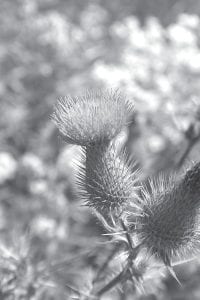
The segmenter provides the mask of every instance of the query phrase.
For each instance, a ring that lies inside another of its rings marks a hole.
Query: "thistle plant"
[[[109,213],[120,213],[124,205],[126,205],[134,195],[134,181],[136,180],[131,171],[133,164],[127,159],[126,154],[122,152],[119,154],[112,144],[113,140],[128,123],[130,117],[133,112],[133,108],[129,101],[123,99],[122,95],[118,92],[109,91],[111,92],[94,91],[81,97],[68,97],[59,100],[55,108],[55,112],[53,118],[65,140],[71,143],[83,146],[83,156],[85,156],[85,165],[80,166],[79,181],[79,185],[83,193],[86,192],[86,204],[107,217]]]
[[[113,241],[118,242],[112,253],[106,261],[93,282],[94,284],[90,296],[99,298],[106,292],[118,284],[130,282],[137,291],[141,285],[146,286],[146,280],[154,267],[161,265],[168,268],[174,277],[176,277],[172,267],[175,262],[193,258],[199,250],[200,233],[199,229],[200,219],[199,209],[200,205],[200,162],[195,165],[180,178],[175,174],[169,176],[161,175],[156,179],[150,179],[146,184],[142,182],[133,162],[128,157],[124,150],[119,152],[116,147],[115,139],[128,123],[131,116],[134,112],[133,107],[127,99],[120,92],[99,91],[86,94],[80,97],[65,97],[56,103],[53,119],[66,142],[82,146],[83,152],[83,158],[79,165],[79,171],[76,183],[85,202],[96,214],[112,237]],[[116,254],[123,258],[122,267],[117,275],[106,284],[100,287],[97,282],[100,276],[108,266]]]

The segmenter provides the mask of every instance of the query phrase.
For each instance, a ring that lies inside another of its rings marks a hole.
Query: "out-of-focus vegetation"
[[[72,161],[80,155],[79,148],[64,144],[50,118],[56,98],[69,94],[79,94],[85,89],[100,87],[105,88],[120,88],[135,105],[135,114],[131,125],[125,136],[125,142],[130,152],[138,161],[145,176],[172,168],[181,155],[190,139],[199,134],[200,105],[200,4],[198,0],[183,1],[167,0],[84,1],[80,0],[0,0],[0,7],[0,167],[0,270],[0,299],[69,299],[74,287],[83,293],[87,293],[98,267],[105,259],[109,246],[99,242],[107,240],[102,236],[103,230],[89,210],[81,207],[74,181],[76,170]],[[170,276],[165,279],[152,272],[145,282],[146,295],[138,296],[139,299],[199,299],[200,264],[197,259],[195,262],[177,267],[177,273],[184,286],[181,290]],[[199,146],[197,142],[190,154],[190,159],[199,160]],[[104,299],[118,299],[119,292],[108,297]],[[131,294],[127,291],[127,299],[132,299]]]

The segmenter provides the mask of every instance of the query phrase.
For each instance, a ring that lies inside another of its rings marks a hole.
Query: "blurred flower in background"
[[[27,280],[20,279],[17,283],[20,291],[16,299],[35,299],[66,299],[72,291],[65,284],[75,287],[77,283],[84,287],[84,278],[88,271],[91,276],[107,254],[105,247],[99,244],[103,230],[92,214],[85,208],[81,207],[75,184],[77,171],[75,161],[81,157],[80,148],[63,143],[55,126],[50,119],[54,104],[60,96],[79,94],[85,89],[104,88],[116,88],[122,91],[134,105],[134,112],[128,130],[121,133],[116,141],[120,149],[127,148],[130,155],[136,159],[143,172],[143,177],[173,168],[188,142],[188,137],[200,135],[200,4],[198,0],[118,0],[114,1],[94,0],[0,0],[0,7],[0,147],[0,240],[5,249],[16,249],[12,236],[20,237],[30,226],[31,240],[27,239],[27,249],[31,248],[31,260],[27,259],[24,273]],[[183,292],[174,286],[170,276],[164,280],[151,269],[150,278],[144,278],[150,295],[137,296],[141,299],[199,299],[199,281],[200,273],[199,262],[195,266],[191,263],[190,267],[177,267],[178,275],[183,277],[185,287]],[[0,299],[11,299],[12,286],[16,286],[15,280],[6,286],[15,276],[21,256],[17,254],[18,260],[0,264],[1,271],[9,276],[4,281],[0,279]],[[54,274],[60,287],[58,291],[49,280],[45,287],[40,276],[40,287],[37,294],[33,281],[40,266],[48,266],[49,274]],[[188,157],[193,160],[199,160],[199,144],[198,141]],[[152,276],[161,287],[158,292],[151,283]],[[11,273],[9,263],[13,269]],[[108,295],[107,299],[113,298]]]
[[[14,178],[17,168],[17,163],[13,156],[6,152],[1,152],[0,155],[0,183],[1,185],[5,183],[7,181]]]
[[[176,22],[164,27],[158,19],[150,17],[146,20],[146,24],[142,27],[139,21],[136,17],[128,17],[122,22],[117,22],[111,26],[113,34],[123,41],[123,48],[119,64],[98,63],[94,69],[94,75],[103,82],[105,86],[119,87],[127,93],[132,100],[138,112],[137,120],[142,133],[140,139],[139,151],[135,150],[144,168],[147,168],[147,172],[152,174],[152,168],[155,170],[165,169],[169,163],[173,165],[175,161],[169,162],[168,153],[175,158],[176,151],[180,145],[184,140],[184,133],[189,127],[197,111],[197,107],[200,103],[199,96],[200,92],[199,85],[199,81],[200,65],[198,64],[200,56],[200,51],[199,44],[200,38],[198,29],[200,20],[198,15],[180,14],[176,20]],[[165,162],[159,163],[156,157],[161,155]],[[142,146],[144,150],[143,155],[139,154]]]

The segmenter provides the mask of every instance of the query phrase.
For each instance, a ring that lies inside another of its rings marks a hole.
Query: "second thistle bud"
[[[155,183],[151,182],[151,191],[144,191],[144,200],[141,215],[137,218],[136,229],[140,242],[148,249],[150,253],[162,260],[165,264],[170,266],[173,260],[183,260],[193,255],[199,250],[200,242],[200,230],[199,232],[200,222],[199,210],[200,204],[200,163],[198,163],[186,173],[182,180],[178,182],[172,178],[166,181],[166,178],[161,178]]]

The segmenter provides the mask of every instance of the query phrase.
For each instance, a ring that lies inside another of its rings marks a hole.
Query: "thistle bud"
[[[175,261],[180,260],[184,260],[189,257],[193,258],[193,257],[199,249],[200,243],[199,221],[200,193],[200,162],[190,169],[180,181],[176,181],[173,177],[166,179],[165,177],[161,177],[157,182],[151,182],[151,191],[144,190],[144,201],[141,215],[137,218],[136,229],[140,241],[150,252],[169,266]]]
[[[132,113],[132,107],[130,103],[123,98],[121,94],[117,92],[99,91],[94,92],[94,91],[79,97],[67,97],[60,99],[56,105],[54,114],[52,115],[54,121],[58,127],[60,132],[68,143],[84,146],[101,143],[106,143],[114,138],[122,129],[127,123],[129,118]]]
[[[116,149],[111,145],[99,144],[95,146],[86,148],[86,160],[84,170],[84,174],[80,174],[79,178],[79,182],[86,191],[88,196],[86,201],[87,205],[93,208],[105,217],[111,213],[114,215],[119,214],[128,203],[135,197],[139,186],[135,183],[138,181],[138,176],[137,172],[133,172],[134,164],[129,161],[124,152],[118,153]]]

